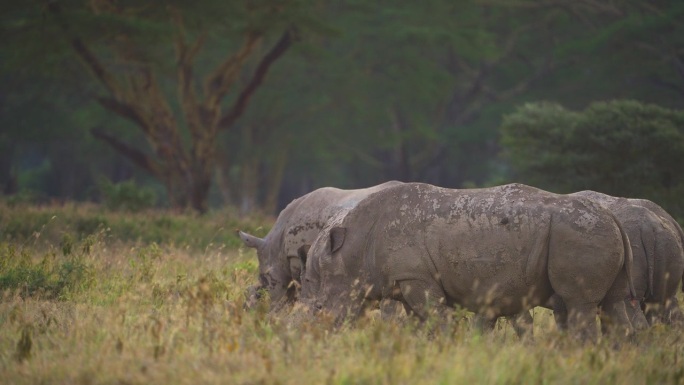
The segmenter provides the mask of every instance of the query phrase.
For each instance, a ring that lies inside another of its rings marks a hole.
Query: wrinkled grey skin
[[[582,196],[599,203],[613,212],[622,225],[629,237],[634,257],[632,274],[637,298],[641,299],[641,304],[650,323],[661,321],[667,323],[682,322],[684,318],[677,302],[676,293],[684,275],[684,234],[678,223],[661,207],[650,200],[640,199],[619,198],[593,191],[583,191],[571,195]]]
[[[597,335],[595,314],[599,305],[603,307],[605,316],[627,333],[632,330],[625,308],[624,299],[634,293],[628,274],[632,256],[627,236],[609,211],[586,199],[554,194],[523,185],[515,184],[485,189],[451,190],[416,182],[388,188],[365,199],[343,217],[329,223],[311,247],[303,276],[301,302],[314,312],[324,310],[332,313],[339,323],[347,317],[356,318],[368,302],[389,298],[401,301],[408,312],[425,319],[431,310],[443,314],[449,306],[459,304],[489,320],[516,314],[547,302],[553,293],[558,293],[570,312],[570,327],[584,338],[595,340]]]
[[[286,303],[292,302],[296,296],[296,285],[292,281],[300,282],[301,261],[306,259],[307,250],[323,227],[330,219],[347,211],[370,194],[402,183],[397,181],[390,181],[379,185],[363,189],[346,190],[329,187],[320,188],[295,200],[282,210],[270,232],[262,239],[238,230],[238,233],[245,246],[256,249],[259,263],[259,284],[248,288],[246,306],[251,307],[256,303],[262,289],[268,290],[271,300],[271,309],[276,309]]]

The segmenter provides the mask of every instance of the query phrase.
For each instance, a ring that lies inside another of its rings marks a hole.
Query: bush
[[[154,207],[156,203],[157,199],[155,192],[149,188],[137,186],[135,182],[131,180],[115,184],[104,178],[97,182],[102,195],[104,205],[111,210],[133,211],[134,212]]]
[[[204,251],[224,247],[240,247],[242,243],[234,230],[239,229],[261,236],[267,234],[273,219],[263,218],[241,218],[232,210],[213,211],[201,216],[190,213],[180,214],[162,210],[149,210],[141,213],[123,212],[108,212],[92,204],[69,204],[62,206],[44,206],[38,207],[5,205],[0,199],[0,242],[49,247],[62,241],[67,234],[77,242],[95,236],[106,242],[139,242],[145,245],[156,243],[164,248],[170,245]]]
[[[38,296],[49,298],[62,298],[68,294],[90,287],[94,282],[92,269],[84,260],[86,248],[83,248],[83,253],[79,255],[70,254],[73,249],[63,246],[63,254],[60,258],[52,252],[47,252],[40,261],[34,262],[25,250],[17,251],[13,245],[2,244],[0,248],[0,291],[11,290],[18,290],[20,295],[25,297]]]
[[[667,208],[677,217],[684,217],[684,212],[678,209],[677,192],[684,190],[684,178],[679,169],[684,160],[684,112],[627,100],[606,102],[597,102],[580,112],[569,111],[557,104],[549,103],[526,104],[504,118],[501,128],[501,143],[513,169],[516,180],[556,192],[566,193],[589,189],[617,196],[646,198],[653,200]]]

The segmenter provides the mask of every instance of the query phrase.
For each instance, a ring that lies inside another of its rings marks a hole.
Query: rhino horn
[[[342,227],[335,227],[330,230],[330,237],[331,253],[333,253],[341,248],[344,242],[345,237],[346,233],[346,228]]]
[[[238,231],[238,235],[245,245],[246,246],[252,248],[256,248],[258,249],[262,247],[265,243],[264,239],[248,234],[239,230]]]

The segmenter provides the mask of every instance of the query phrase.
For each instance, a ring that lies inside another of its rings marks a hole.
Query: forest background
[[[0,186],[10,202],[94,201],[131,209],[159,206],[203,212],[215,207],[234,206],[245,214],[256,211],[273,214],[294,198],[321,186],[364,187],[391,179],[426,182],[452,188],[483,186],[516,181],[563,193],[589,188],[615,195],[652,198],[680,219],[684,218],[682,165],[684,147],[684,1],[512,0],[464,0],[388,1],[334,0],[169,1],[144,3],[112,0],[33,0],[0,4]]]

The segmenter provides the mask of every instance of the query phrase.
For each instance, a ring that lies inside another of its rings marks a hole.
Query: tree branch
[[[144,132],[148,132],[149,130],[148,124],[137,109],[128,104],[120,102],[114,99],[100,96],[94,96],[95,100],[104,108],[138,125]]]
[[[229,112],[220,119],[219,126],[220,129],[228,129],[244,112],[249,100],[256,90],[262,83],[272,65],[290,48],[295,38],[296,30],[293,28],[286,30],[278,41],[262,59],[258,65],[252,77],[243,90]]]
[[[484,93],[492,100],[497,101],[507,100],[520,94],[526,91],[532,83],[536,81],[548,73],[552,66],[550,57],[547,57],[542,65],[539,66],[533,74],[521,80],[511,87],[505,90],[495,91],[486,86],[483,89]]]
[[[684,87],[681,85],[673,82],[669,82],[664,80],[656,76],[652,76],[648,78],[650,82],[659,87],[667,89],[675,92],[684,97]]]
[[[117,138],[105,132],[98,128],[92,128],[91,133],[95,138],[108,144],[118,152],[126,157],[135,164],[153,176],[159,178],[161,177],[161,167],[150,157],[144,153],[121,141]]]
[[[177,35],[174,42],[176,50],[176,56],[178,72],[178,91],[184,113],[187,121],[192,125],[199,125],[200,118],[198,110],[198,106],[194,81],[193,66],[193,62],[200,49],[203,47],[207,37],[207,33],[202,33],[190,47],[186,42],[187,36],[182,15],[176,8],[170,8],[169,11],[176,25],[177,31]]]
[[[447,70],[453,75],[457,75],[460,73],[464,73],[470,75],[474,74],[475,71],[467,62],[454,52],[454,47],[449,45],[447,53]],[[457,67],[460,71],[460,72],[456,70]]]
[[[218,67],[212,74],[207,77],[205,84],[206,105],[210,109],[216,109],[220,104],[223,98],[227,93],[237,77],[242,66],[251,53],[252,53],[262,39],[261,35],[254,33],[248,33],[240,50],[234,55],[229,58]]]
[[[105,87],[110,93],[116,97],[120,97],[120,87],[113,75],[107,71],[105,67],[83,41],[78,37],[73,35],[69,26],[62,15],[61,8],[58,1],[49,1],[47,7],[48,11],[54,15],[58,25],[66,35],[69,42],[79,58],[83,61],[86,66],[93,74]]]

